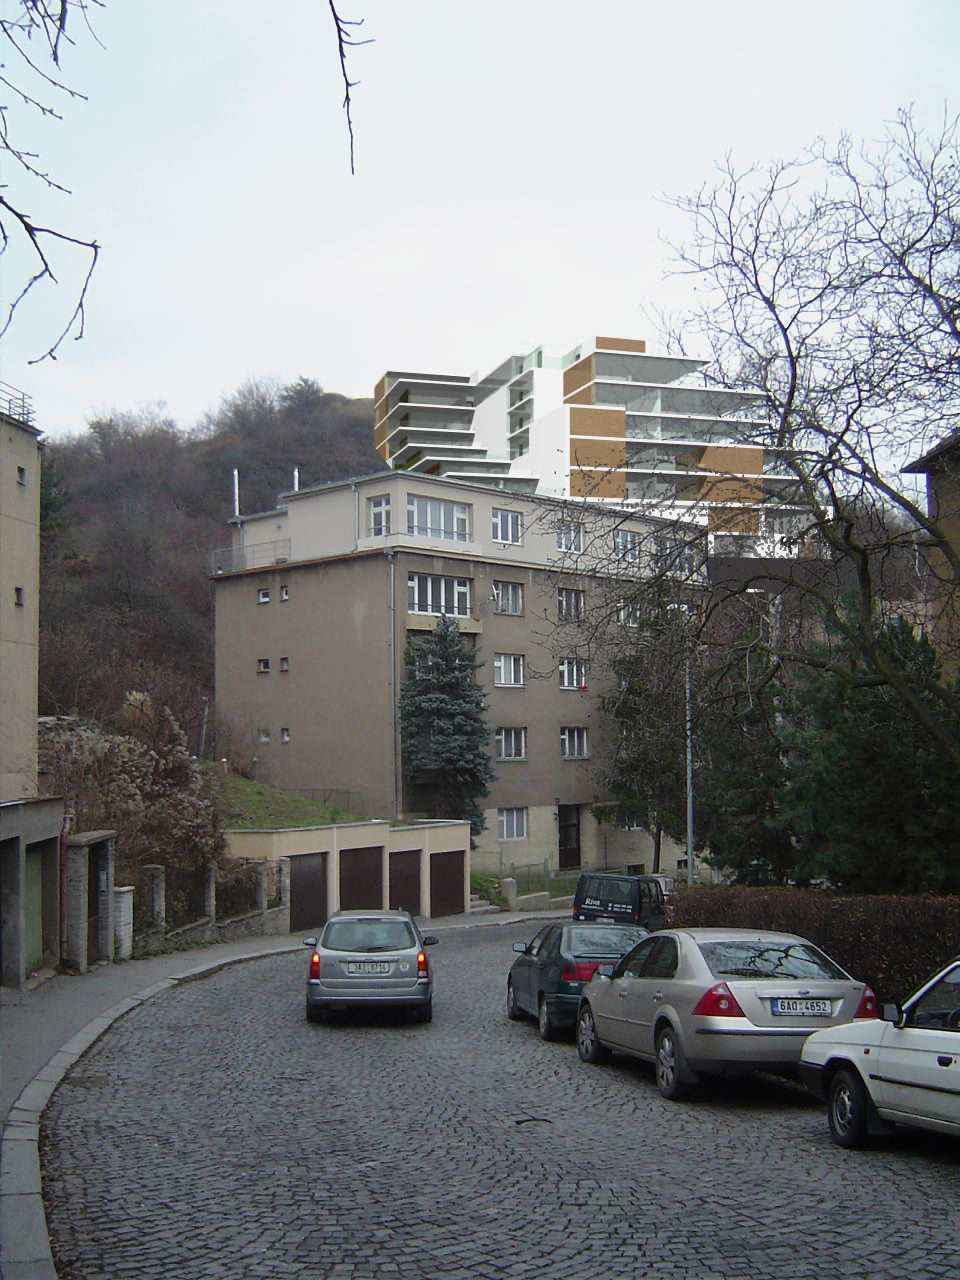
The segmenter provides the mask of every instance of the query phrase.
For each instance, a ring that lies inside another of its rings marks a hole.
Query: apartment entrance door
[[[561,870],[580,866],[581,856],[580,833],[580,805],[558,805],[559,861],[559,866]]]

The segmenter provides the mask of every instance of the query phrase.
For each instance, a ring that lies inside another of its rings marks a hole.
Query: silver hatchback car
[[[814,1030],[878,1015],[873,990],[857,981],[809,941],[796,935],[735,929],[692,928],[660,931],[641,941],[614,967],[602,965],[582,990],[577,1020],[577,1044],[581,1060],[598,1063],[613,1049],[655,1063],[657,1085],[665,1098],[680,1098],[703,1075],[764,1071],[796,1074],[803,1043]]]
[[[312,947],[306,987],[306,1019],[318,1023],[332,1010],[363,1006],[409,1007],[420,1021],[429,1022],[432,1018],[433,976],[425,948],[438,942],[438,938],[421,934],[412,916],[403,911],[339,911],[330,916],[318,939],[310,936],[303,944]]]

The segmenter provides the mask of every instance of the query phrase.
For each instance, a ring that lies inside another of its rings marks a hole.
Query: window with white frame
[[[282,672],[289,672],[289,656],[280,656],[279,661],[279,670]]]
[[[269,657],[262,657],[257,659],[257,669],[258,673],[270,673],[270,661]]]
[[[614,554],[618,560],[629,562],[636,562],[640,561],[641,543],[641,535],[637,530],[618,529],[613,532]]]
[[[285,584],[281,584],[279,591],[279,597],[281,602],[285,602],[289,600],[289,587]]]
[[[556,544],[558,550],[578,553],[582,551],[582,529],[578,523],[570,522],[561,522],[556,527]]]
[[[259,588],[257,595],[257,604],[266,604],[270,602],[271,594],[269,588]]]
[[[585,593],[582,589],[564,588],[559,588],[557,597],[558,605],[558,621],[579,621],[583,618],[585,610]]]
[[[521,760],[526,759],[526,727],[497,727],[495,736],[496,748],[496,759],[501,760]]]
[[[509,581],[493,581],[494,611],[499,614],[518,615],[523,614],[523,587],[521,583]]]
[[[564,759],[582,759],[588,757],[588,746],[587,729],[583,727],[563,727],[560,732],[561,742],[561,754]]]
[[[618,609],[618,618],[620,625],[635,627],[639,627],[641,622],[641,611],[638,601],[624,599],[619,602]]]
[[[497,813],[497,837],[498,841],[525,839],[527,835],[527,808],[498,808]]]
[[[436,538],[466,543],[469,538],[469,505],[452,501],[424,497],[410,494],[407,499],[407,533],[412,536]]]
[[[524,682],[524,654],[496,653],[494,657],[494,685],[499,686],[522,686]]]
[[[499,508],[492,508],[492,540],[500,542],[514,544],[522,544],[522,521],[520,512]]]
[[[408,611],[412,613],[466,617],[470,610],[470,584],[468,579],[424,574],[408,573]]]
[[[282,743],[289,743],[290,739],[290,731],[289,727],[281,727],[280,732],[280,738]]]
[[[390,500],[389,495],[383,495],[368,500],[368,507],[369,518],[368,525],[371,537],[383,537],[391,534],[391,523]]]
[[[583,660],[573,657],[568,657],[560,660],[559,665],[559,684],[562,689],[586,689],[586,667]]]
[[[271,738],[270,730],[267,728],[261,727],[259,731],[259,739],[260,743],[266,744],[270,742]]]

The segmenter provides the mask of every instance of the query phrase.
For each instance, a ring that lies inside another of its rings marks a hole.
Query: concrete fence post
[[[254,864],[256,879],[256,910],[262,914],[267,910],[268,895],[267,880],[267,863],[263,861]]]
[[[139,869],[139,891],[143,907],[144,921],[149,929],[164,929],[166,917],[165,912],[165,867],[161,865],[141,865]]]
[[[216,921],[216,913],[217,909],[216,898],[217,868],[215,864],[207,864],[204,873],[204,916],[212,921]]]
[[[133,922],[134,890],[132,885],[114,888],[115,959],[119,961],[129,960],[132,956],[133,946]]]
[[[277,860],[278,893],[280,908],[280,933],[290,933],[291,889],[291,861],[289,857],[282,857]]]
[[[508,877],[501,880],[500,885],[501,889],[506,905],[507,910],[514,912],[517,910],[517,883],[515,878]]]

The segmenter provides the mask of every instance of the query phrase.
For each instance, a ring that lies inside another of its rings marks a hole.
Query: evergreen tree
[[[471,835],[478,835],[485,826],[480,800],[488,794],[488,784],[494,777],[483,691],[475,679],[480,666],[473,651],[462,638],[457,622],[443,615],[430,635],[409,637],[404,656],[406,675],[399,700],[404,773],[417,798],[418,805],[432,817],[470,821]]]

